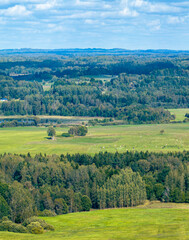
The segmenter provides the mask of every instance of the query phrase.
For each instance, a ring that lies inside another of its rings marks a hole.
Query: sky
[[[47,49],[74,48],[105,48],[144,49],[160,49],[189,50],[189,1],[181,0],[0,0],[0,49],[30,48]]]

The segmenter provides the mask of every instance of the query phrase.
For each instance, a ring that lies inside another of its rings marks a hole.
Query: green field
[[[13,153],[25,153],[29,152],[33,154],[41,152],[42,153],[52,154],[71,153],[84,153],[93,154],[102,151],[116,152],[115,151],[123,152],[130,150],[146,151],[146,150],[158,152],[159,151],[165,152],[170,151],[178,151],[189,150],[189,123],[181,123],[183,124],[145,125],[105,126],[101,126],[89,127],[89,133],[84,137],[65,138],[59,137],[63,132],[67,132],[69,128],[57,128],[57,137],[55,141],[49,140],[47,137],[47,128],[39,127],[28,127],[8,128],[0,129],[0,153],[8,152]],[[164,134],[160,134],[160,130],[164,129]]]
[[[51,240],[58,240],[62,239],[69,240],[121,240],[148,240],[159,239],[168,240],[166,239],[175,240],[182,240],[189,239],[189,204],[163,204],[157,203],[146,207],[144,206],[136,208],[121,209],[99,210],[88,212],[75,213],[53,217],[43,218],[55,227],[55,232],[47,232],[41,235],[23,234],[0,232],[0,240]]]
[[[175,114],[176,116],[175,122],[176,121],[183,121],[185,118],[185,114],[188,113],[189,113],[189,108],[184,108],[186,109],[170,109],[168,110],[172,113],[170,114]]]

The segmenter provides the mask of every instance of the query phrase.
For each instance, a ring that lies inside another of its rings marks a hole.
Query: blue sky
[[[189,50],[189,1],[175,0],[85,0],[0,0],[0,49],[11,48],[111,48],[140,49],[174,49]]]

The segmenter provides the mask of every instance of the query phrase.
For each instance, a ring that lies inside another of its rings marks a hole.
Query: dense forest
[[[6,98],[9,101],[0,102],[0,115],[51,115],[74,116],[109,117],[123,120],[127,123],[165,123],[175,118],[165,109],[172,108],[189,108],[189,60],[187,55],[164,56],[160,54],[150,55],[107,56],[41,56],[13,56],[0,58],[0,99]]]
[[[53,216],[57,214],[64,214],[69,212],[88,211],[91,207],[97,209],[135,206],[143,203],[146,199],[153,200],[158,200],[166,202],[189,202],[189,170],[188,166],[189,152],[167,153],[132,152],[116,153],[101,152],[93,156],[84,154],[66,155],[54,155],[50,156],[39,154],[33,157],[29,154],[25,155],[19,155],[5,154],[0,156],[0,218],[7,216],[13,221],[17,223],[21,223],[27,218],[33,215]]]

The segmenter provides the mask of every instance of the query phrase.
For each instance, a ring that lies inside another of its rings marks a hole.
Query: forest
[[[124,207],[136,206],[143,203],[146,199],[151,200],[159,200],[163,202],[189,202],[189,170],[188,166],[189,152],[166,153],[140,152],[128,152],[122,153],[115,153],[101,152],[93,156],[85,154],[65,155],[46,155],[38,154],[32,157],[29,153],[26,155],[6,154],[0,155],[0,217],[8,216],[12,220],[17,223],[21,223],[26,219],[34,215],[47,216],[53,216],[70,212],[87,211],[91,208],[98,209]]]
[[[189,60],[187,54],[165,56],[160,54],[149,55],[108,56],[41,56],[21,56],[1,57],[0,62],[0,99],[6,98],[9,101],[4,101],[0,102],[0,114],[8,116],[11,115],[50,115],[73,116],[108,117],[126,121],[124,123],[167,123],[175,117],[166,109],[173,108],[189,108],[189,91],[188,87],[189,67]],[[48,84],[50,88],[44,88]],[[109,76],[105,79],[103,76]]]

